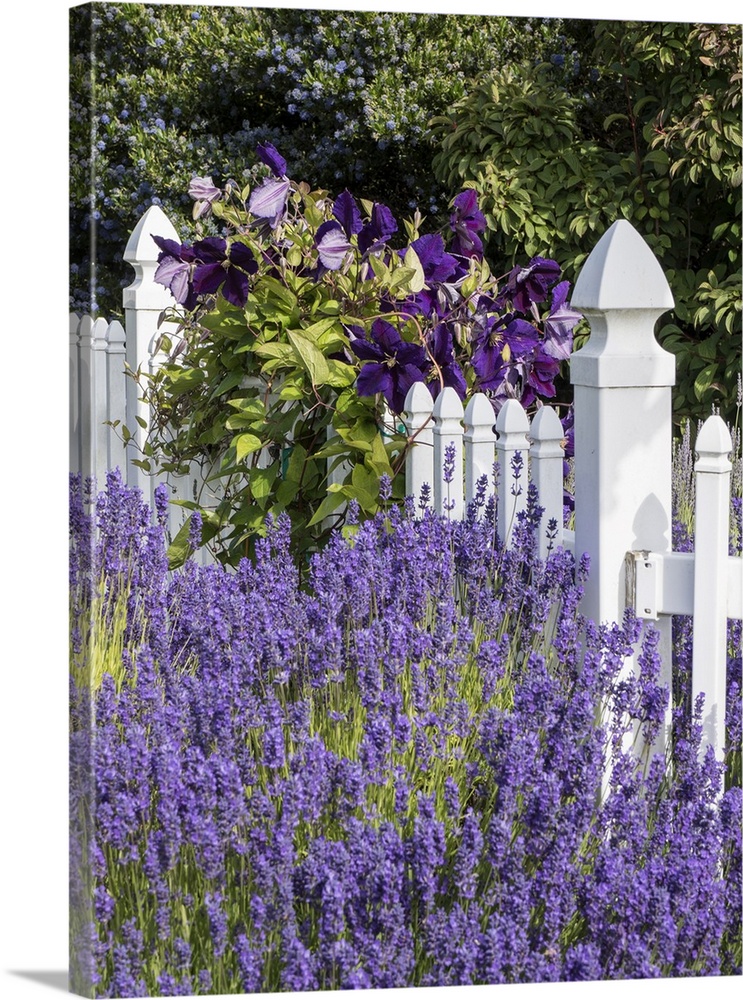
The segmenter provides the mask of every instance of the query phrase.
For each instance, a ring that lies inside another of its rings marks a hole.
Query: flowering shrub
[[[557,263],[539,256],[495,279],[482,255],[483,218],[473,191],[465,190],[454,199],[447,225],[439,232],[420,234],[420,215],[405,223],[406,245],[393,249],[400,226],[387,205],[356,200],[347,189],[333,199],[287,177],[287,162],[270,143],[257,148],[267,174],[255,185],[216,187],[211,177],[196,177],[190,185],[195,217],[218,217],[225,233],[186,244],[154,237],[161,251],[155,279],[170,289],[178,308],[163,317],[178,322],[178,334],[162,339],[172,358],[154,376],[140,376],[155,419],[148,446],[167,471],[184,472],[195,459],[206,466],[205,481],[221,480],[219,501],[200,504],[205,536],[225,562],[238,563],[252,537],[262,530],[266,513],[289,512],[297,544],[309,549],[345,516],[345,503],[355,499],[365,515],[378,510],[380,475],[392,477],[396,496],[403,496],[402,469],[409,442],[400,419],[410,385],[424,380],[435,397],[443,386],[452,386],[463,400],[474,389],[488,393],[496,412],[506,398],[518,398],[528,408],[556,396],[561,363],[570,355],[573,328],[581,317],[567,305],[568,286]],[[170,551],[175,565],[187,555],[188,523]]]
[[[393,211],[401,216],[419,205],[424,213],[444,212],[447,195],[433,178],[428,120],[466,92],[467,82],[499,61],[536,57],[543,48],[554,48],[561,19],[300,10],[210,5],[160,5],[94,2],[70,9],[71,84],[70,161],[71,309],[113,316],[121,311],[121,288],[131,281],[131,270],[121,259],[122,246],[148,206],[161,203],[183,237],[197,238],[197,227],[188,221],[187,183],[195,173],[210,173],[221,186],[232,176],[242,185],[252,180],[253,152],[257,143],[269,141],[284,151],[294,176],[311,176],[326,188],[363,185],[371,198],[394,200]],[[95,233],[95,261],[90,260],[91,231]],[[216,235],[207,222],[204,235]]]
[[[652,744],[668,693],[658,685],[657,632],[646,629],[639,678],[623,678],[621,664],[640,631],[636,619],[606,629],[582,620],[577,609],[586,568],[560,549],[542,563],[535,558],[533,503],[521,523],[513,552],[494,543],[494,503],[456,523],[428,512],[417,518],[412,498],[356,525],[350,538],[336,532],[311,562],[308,584],[302,588],[284,514],[235,573],[190,562],[173,575],[166,574],[163,491],[157,493],[158,520],[114,472],[96,503],[97,541],[80,479],[71,484],[73,632],[71,750],[73,989],[101,996],[163,995],[740,973],[740,782],[720,795],[721,769],[710,752],[700,757],[698,714],[681,705],[674,711],[674,762],[630,756],[621,749],[624,730],[636,724]],[[607,740],[613,765],[607,794],[598,805]],[[728,730],[729,754],[740,751],[740,717]],[[679,642],[676,665],[688,669],[689,644]],[[102,673],[90,651],[109,646]]]

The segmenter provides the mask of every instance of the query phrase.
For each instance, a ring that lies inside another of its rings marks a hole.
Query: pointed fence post
[[[435,511],[440,514],[446,514],[451,520],[461,520],[464,515],[463,450],[463,429],[462,422],[464,414],[462,403],[454,388],[447,386],[440,391],[434,404],[433,411],[434,431],[433,466]],[[447,451],[451,446],[451,456],[447,461]]]
[[[730,432],[720,416],[715,414],[706,420],[699,433],[695,448],[698,457],[695,467],[694,611],[692,661],[692,704],[700,693],[705,694],[702,721],[702,752],[711,744],[719,762],[724,760],[726,707],[728,551],[730,484],[732,465],[728,457],[733,447]]]
[[[69,329],[69,462],[70,472],[77,473],[81,472],[80,439],[80,398],[79,375],[79,342],[78,333],[81,321],[79,316],[75,313],[71,313]]]
[[[146,211],[131,234],[123,256],[135,271],[135,279],[123,292],[126,328],[126,361],[133,371],[141,370],[148,374],[154,372],[162,359],[154,356],[154,349],[161,333],[174,332],[171,323],[158,328],[159,317],[163,310],[176,304],[168,289],[153,280],[160,251],[153,239],[153,235],[180,242],[177,231],[161,208],[153,205]],[[147,436],[137,420],[138,416],[149,424],[149,408],[140,398],[141,390],[132,378],[127,378],[127,426],[136,444],[142,446]],[[128,457],[127,482],[140,487],[147,499],[151,501],[154,484],[140,468],[132,464],[132,460],[141,457],[136,446],[127,448]]]
[[[543,406],[538,411],[531,423],[531,434],[532,444],[530,449],[531,475],[539,496],[539,505],[544,508],[539,531],[539,558],[544,560],[550,552],[563,545],[563,488],[564,432],[558,415],[552,407]]]
[[[433,399],[429,390],[423,381],[413,383],[407,394],[402,417],[407,433],[408,439],[413,441],[407,449],[405,463],[405,493],[419,503],[423,486],[427,484],[430,490],[428,507],[432,507],[434,480],[433,417]]]
[[[495,416],[491,402],[483,393],[475,393],[465,409],[464,418],[465,479],[465,502],[468,506],[476,496],[479,482],[484,476],[487,480],[484,495],[485,505],[494,493],[494,478],[493,469],[495,458],[495,447],[496,437],[494,429]]]
[[[108,469],[120,468],[123,477],[126,472],[126,452],[121,435],[121,426],[126,420],[126,396],[127,380],[125,372],[126,333],[120,322],[114,321],[108,327],[106,334],[107,383],[106,387],[108,420],[121,422],[116,428],[106,427],[108,442]]]
[[[587,259],[574,288],[571,305],[584,313],[591,325],[591,339],[570,359],[575,411],[575,555],[590,554],[590,571],[581,610],[595,622],[621,622],[625,611],[625,553],[638,549],[666,553],[671,546],[671,464],[672,442],[671,388],[675,380],[675,358],[656,343],[653,330],[657,319],[674,305],[671,291],[657,259],[638,232],[624,219],[611,225]],[[656,624],[662,634],[659,649],[663,664],[662,682],[671,686],[671,616],[662,616]],[[670,704],[660,744],[670,737]]]
[[[529,419],[521,403],[514,399],[509,399],[501,406],[495,425],[497,436],[496,453],[499,470],[497,491],[498,499],[497,528],[498,536],[506,547],[510,547],[518,514],[526,508],[529,477]]]

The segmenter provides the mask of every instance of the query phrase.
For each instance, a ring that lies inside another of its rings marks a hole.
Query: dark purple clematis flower
[[[427,234],[412,242],[410,246],[416,253],[423,268],[426,287],[406,300],[402,310],[422,314],[429,317],[435,313],[442,315],[446,307],[446,298],[439,295],[439,287],[434,287],[445,283],[457,269],[457,260],[445,251],[443,239],[440,234]],[[400,258],[404,259],[406,250],[398,251]]]
[[[221,288],[222,294],[227,301],[239,308],[244,306],[248,297],[248,275],[256,273],[258,266],[252,252],[245,244],[235,242],[228,246],[224,239],[216,237],[209,237],[194,243],[193,248],[196,259],[196,264],[193,275],[193,288],[197,294],[215,293]]]
[[[462,400],[465,396],[467,389],[465,378],[459,365],[454,356],[454,347],[452,330],[445,324],[440,322],[434,329],[428,338],[428,350],[433,357],[443,378],[444,386],[452,386]],[[430,374],[429,388],[434,400],[442,389],[438,370],[433,365]]]
[[[486,222],[484,215],[479,209],[477,203],[477,195],[474,190],[468,189],[459,194],[454,200],[454,211],[450,217],[450,225],[455,235],[452,241],[450,248],[453,253],[466,257],[481,257],[483,248],[481,240],[477,234],[485,230]]]
[[[286,177],[287,165],[285,159],[281,156],[273,145],[269,143],[257,144],[256,152],[260,160],[270,168],[276,177],[280,179]]]
[[[566,302],[569,286],[569,281],[564,281],[556,285],[552,292],[552,300],[550,313],[544,321],[544,328],[547,339],[544,344],[544,351],[549,355],[559,360],[567,360],[570,356],[572,350],[573,336],[573,329],[582,318],[582,314],[571,308]]]
[[[191,279],[195,255],[192,247],[153,234],[153,240],[162,252],[158,256],[158,267],[154,276],[155,280],[169,289],[176,302],[190,311],[196,306],[196,294],[193,288]]]
[[[329,270],[337,270],[341,268],[348,253],[352,248],[341,225],[337,221],[330,220],[325,222],[318,228],[315,240],[322,266]]]
[[[503,298],[510,299],[514,309],[525,314],[529,313],[532,303],[540,303],[546,298],[550,287],[558,280],[561,272],[560,266],[553,260],[537,256],[531,259],[528,267],[515,266],[510,274]]]
[[[279,180],[267,178],[262,184],[251,192],[248,204],[249,211],[258,218],[268,220],[271,228],[275,229],[281,221],[285,213],[290,184],[289,179]]]
[[[539,343],[539,336],[537,331],[531,324],[508,313],[501,317],[495,316],[489,317],[486,327],[476,342],[475,349],[472,356],[472,363],[482,387],[488,389],[497,387],[509,366],[521,362],[536,349]]]
[[[557,394],[553,379],[559,374],[560,362],[545,352],[543,343],[539,343],[533,352],[524,359],[526,379],[522,399],[522,405],[527,406],[534,402],[537,397],[552,398]]]
[[[198,219],[208,215],[211,211],[212,202],[219,200],[222,194],[221,189],[215,186],[211,177],[208,177],[193,177],[189,186],[188,192],[195,202],[193,215],[194,219]]]
[[[348,238],[360,232],[362,228],[362,222],[361,215],[355,200],[349,191],[346,188],[337,198],[333,206],[333,215],[340,224]]]
[[[362,253],[372,250],[376,250],[380,245],[385,243],[398,229],[397,221],[387,207],[376,202],[373,206],[370,221],[363,226],[358,235],[358,246]]]
[[[350,346],[356,356],[367,363],[362,366],[357,379],[357,391],[362,397],[382,393],[395,414],[403,412],[405,398],[411,386],[416,382],[424,380],[430,366],[430,361],[423,347],[403,341],[398,330],[384,320],[378,319],[372,325],[370,341],[359,338],[351,341]]]

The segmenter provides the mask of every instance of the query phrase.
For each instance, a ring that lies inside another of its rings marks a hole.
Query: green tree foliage
[[[210,175],[219,186],[234,177],[240,187],[252,181],[256,143],[271,141],[287,159],[290,175],[311,177],[318,186],[334,191],[363,189],[367,197],[384,201],[400,218],[418,207],[427,215],[445,211],[447,198],[431,172],[430,119],[466,93],[470,80],[496,63],[535,58],[541,50],[555,47],[560,22],[480,16],[324,11],[231,7],[93,3],[71,10],[71,214],[72,308],[112,315],[121,309],[121,287],[132,279],[130,270],[121,260],[123,245],[142,213],[152,204],[162,204],[185,239],[217,233],[212,223],[195,225],[187,192],[190,177]]]
[[[741,341],[741,29],[740,25],[660,24],[609,21],[565,25],[577,47],[568,58],[558,52],[549,63],[502,66],[483,77],[432,126],[441,146],[433,162],[436,175],[454,191],[464,185],[476,188],[491,229],[488,252],[504,259],[501,270],[520,257],[546,252],[558,260],[571,280],[603,232],[618,218],[627,218],[640,231],[662,263],[676,299],[676,309],[663,319],[658,339],[677,356],[676,416],[707,416],[713,404],[730,420],[735,412]]]

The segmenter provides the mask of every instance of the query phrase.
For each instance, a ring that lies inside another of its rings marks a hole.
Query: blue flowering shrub
[[[96,997],[741,974],[741,777],[700,751],[699,707],[685,705],[690,649],[687,635],[677,636],[672,769],[663,758],[624,752],[622,734],[635,725],[652,744],[669,692],[660,686],[656,631],[645,630],[638,678],[623,677],[622,662],[642,630],[633,616],[608,628],[584,621],[577,609],[587,568],[561,549],[537,560],[533,496],[510,552],[495,542],[493,502],[475,504],[462,523],[418,510],[412,497],[333,537],[304,572],[291,553],[287,516],[272,521],[253,558],[234,571],[188,563],[168,575],[164,533],[167,496],[158,488],[156,517],[114,472],[96,501],[90,483],[71,482],[71,845],[72,989]],[[726,762],[740,754],[740,628],[730,631]],[[608,747],[612,777],[599,803]]]
[[[121,287],[131,281],[131,271],[120,257],[128,236],[149,204],[162,204],[184,239],[198,236],[184,192],[193,174],[210,174],[222,187],[231,177],[241,186],[250,180],[255,144],[268,141],[284,151],[294,176],[312,176],[326,189],[363,186],[371,198],[387,201],[398,216],[418,207],[426,214],[444,210],[448,196],[432,175],[429,119],[465,93],[467,82],[496,63],[513,58],[530,58],[555,46],[560,20],[422,14],[321,11],[222,6],[92,3],[70,10],[71,82],[71,307],[79,311],[100,311],[111,317],[121,311]],[[95,266],[91,284],[90,235],[95,237]]]
[[[448,219],[438,231],[421,234],[419,214],[401,225],[385,203],[357,199],[346,189],[336,197],[289,179],[287,161],[271,143],[256,148],[263,171],[251,185],[218,187],[210,176],[192,178],[189,189],[197,218],[219,218],[225,234],[183,243],[154,236],[161,251],[155,278],[172,292],[173,308],[162,315],[177,328],[160,342],[170,359],[154,374],[134,372],[152,414],[145,456],[136,460],[147,471],[187,472],[195,461],[202,467],[202,492],[185,506],[199,510],[205,539],[219,559],[236,565],[264,529],[265,514],[289,513],[294,541],[303,549],[315,549],[332,527],[343,522],[348,501],[356,500],[365,516],[378,511],[380,476],[390,476],[396,497],[403,496],[405,455],[412,445],[401,419],[408,390],[418,381],[427,384],[434,398],[447,385],[464,401],[477,390],[490,396],[495,413],[511,397],[533,409],[547,399],[557,403],[559,381],[580,315],[567,305],[568,286],[556,261],[538,256],[495,277],[482,255],[483,216],[474,191],[466,189],[453,199]],[[187,558],[188,521],[170,551],[173,566]],[[563,405],[566,441],[572,440],[572,413]]]

